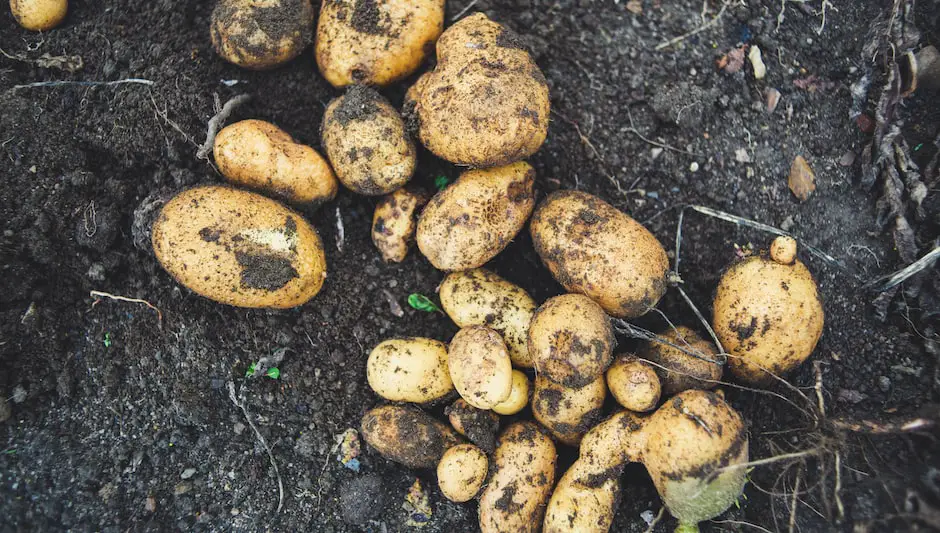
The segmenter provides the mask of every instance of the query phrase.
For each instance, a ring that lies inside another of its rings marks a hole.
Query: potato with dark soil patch
[[[381,455],[387,459],[415,469],[435,468],[446,450],[460,443],[461,439],[451,428],[416,407],[405,405],[387,405],[375,408],[367,412],[361,420],[361,429],[364,440]]]
[[[452,427],[459,433],[488,453],[492,452],[495,448],[495,443],[500,421],[499,417],[495,412],[474,407],[462,399],[459,399],[445,409],[445,415],[447,415]]]
[[[566,387],[553,382],[542,375],[536,375],[532,403],[532,409],[535,419],[549,430],[558,441],[570,446],[578,446],[582,438],[602,417],[602,408],[607,392],[605,378],[602,374],[589,384],[579,388]]]
[[[241,67],[257,70],[271,69],[281,65],[298,56],[311,41],[314,16],[314,10],[310,0],[220,0],[212,12],[210,33],[213,45],[222,58]]]
[[[10,0],[11,11],[18,24],[25,29],[33,31],[48,31],[61,24],[68,12],[68,0]]]
[[[374,211],[372,227],[372,240],[385,262],[390,263],[397,263],[404,260],[414,239],[417,222],[418,210],[427,202],[428,198],[424,191],[412,190],[408,187],[403,187],[381,199]]]
[[[659,338],[675,346],[653,341],[646,341],[641,348],[640,354],[642,358],[656,363],[655,369],[660,378],[663,394],[667,397],[688,389],[699,389],[706,390],[714,388],[722,377],[723,367],[718,352],[713,343],[706,340],[693,330],[685,326],[679,326],[661,333]]]

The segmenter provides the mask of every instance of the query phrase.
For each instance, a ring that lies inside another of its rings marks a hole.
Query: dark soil
[[[22,31],[6,8],[0,16],[0,227],[0,531],[403,531],[408,514],[401,505],[417,474],[431,493],[432,517],[424,532],[476,531],[476,506],[450,504],[438,493],[432,472],[412,472],[363,449],[359,474],[343,466],[331,451],[338,436],[378,402],[365,382],[365,359],[372,346],[395,334],[449,339],[457,330],[443,314],[415,311],[404,304],[409,293],[432,295],[443,276],[416,252],[399,265],[385,265],[369,239],[375,200],[347,192],[309,216],[328,246],[329,276],[320,295],[303,307],[284,311],[247,310],[217,305],[177,285],[146,250],[133,246],[134,211],[152,194],[221,180],[209,163],[194,156],[218,99],[249,92],[254,98],[231,117],[269,120],[317,149],[324,105],[337,94],[317,72],[311,48],[285,67],[267,73],[242,70],[217,58],[208,38],[212,1],[72,1],[65,25],[43,35]],[[859,153],[869,138],[850,117],[850,86],[872,60],[861,53],[870,26],[889,2],[834,2],[821,33],[820,1],[788,2],[778,31],[779,0],[732,1],[717,24],[671,48],[655,52],[655,45],[701,25],[701,0],[643,0],[641,15],[625,9],[626,2],[481,0],[473,7],[510,26],[532,50],[551,87],[554,116],[546,145],[532,158],[540,197],[561,187],[595,193],[643,222],[673,251],[679,205],[701,204],[785,228],[846,264],[847,271],[801,253],[818,280],[827,312],[825,334],[815,353],[829,419],[901,421],[929,411],[936,400],[937,323],[925,298],[900,292],[884,322],[877,320],[862,282],[902,267],[891,234],[876,223],[877,191],[858,186],[859,165],[845,155]],[[707,530],[736,530],[746,521],[776,532],[788,530],[792,485],[801,480],[794,530],[904,531],[922,527],[939,505],[936,436],[815,431],[799,411],[776,397],[728,388],[728,397],[750,422],[752,458],[824,445],[822,460],[758,466],[743,499]],[[684,220],[681,271],[688,294],[706,313],[721,270],[735,258],[735,245],[766,247],[770,236],[688,211]],[[562,291],[541,265],[525,230],[490,266],[541,301]],[[914,95],[898,108],[916,160],[922,166],[933,156],[940,117],[936,96]],[[625,468],[623,495],[613,530],[639,532],[647,527],[640,515],[661,505],[641,466]],[[714,61],[743,40],[760,45],[769,74],[756,81],[747,65],[735,75],[716,70]],[[247,408],[278,462],[285,489],[284,507],[279,514],[277,482],[267,454],[239,408],[229,399],[228,382],[246,388]],[[805,156],[817,175],[817,191],[800,204],[787,189],[788,166],[797,155]],[[921,254],[932,248],[939,224],[936,192],[931,189],[915,228]],[[6,56],[36,59],[43,54],[81,56],[85,69],[72,74]],[[458,170],[423,154],[416,181],[432,190],[436,177],[456,178]],[[280,378],[243,378],[250,364],[281,349]],[[659,308],[674,321],[698,327],[687,305],[670,289]],[[918,1],[924,43],[938,44],[936,1]],[[126,77],[153,81],[102,86],[12,87],[47,80],[113,81]],[[93,306],[92,289],[149,301],[159,309],[106,299]],[[813,363],[789,377],[815,401]],[[766,112],[766,88],[783,93],[775,114]],[[662,317],[655,313],[637,322],[647,328],[664,329]],[[841,523],[833,464],[840,449]],[[397,106],[408,83],[383,93]],[[451,17],[468,4],[455,0],[447,5]],[[338,247],[337,217],[342,217],[346,237]],[[396,317],[385,291],[405,309]],[[806,406],[789,388],[775,390]],[[675,525],[668,517],[655,530],[668,531]],[[675,147],[664,151],[640,137]],[[624,352],[635,342],[620,338]]]

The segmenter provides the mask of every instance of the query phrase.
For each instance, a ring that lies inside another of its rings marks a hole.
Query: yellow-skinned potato
[[[503,250],[523,227],[534,206],[534,169],[524,161],[506,166],[488,169],[466,171],[453,183],[433,197],[424,210],[419,220],[416,237],[419,249],[438,270],[459,271],[480,267]]]
[[[442,34],[437,44],[437,65],[428,78],[414,108],[418,123],[419,138],[428,149],[441,158],[456,164],[484,168],[504,165],[524,159],[537,151],[546,138],[549,123],[550,107],[548,86],[542,73],[516,35],[509,29],[479,13],[461,19]]]
[[[25,29],[33,31],[46,31],[54,28],[62,22],[67,14],[68,6],[68,0],[10,0],[11,11],[19,25]]]
[[[479,502],[479,522],[481,533],[537,533],[540,529],[546,503],[553,488],[557,455],[553,441],[542,432],[537,424],[527,421],[511,424],[500,436],[492,462],[494,467]]]
[[[488,453],[494,450],[500,422],[499,416],[495,412],[474,407],[462,399],[459,399],[445,409],[445,414],[453,427],[457,432],[466,437],[473,443]]]
[[[214,144],[214,158],[220,171],[231,184],[258,190],[294,204],[318,204],[334,199],[338,188],[338,183],[327,161],[311,147],[298,143],[287,133],[271,123],[254,119],[239,121],[224,128],[217,134]]]
[[[492,407],[492,411],[499,415],[507,416],[515,414],[523,410],[528,403],[530,386],[528,377],[522,372],[518,370],[513,370],[512,375],[512,389],[509,398],[498,404]]]
[[[540,375],[536,375],[532,404],[532,409],[535,419],[549,430],[558,441],[570,446],[578,446],[584,434],[594,426],[601,419],[603,403],[606,397],[607,389],[604,376],[599,376],[592,382],[580,388],[570,388],[553,382]]]
[[[430,79],[431,72],[424,72],[406,92],[403,101],[402,114],[410,124],[410,120],[414,115],[414,110],[417,104],[418,99]]]
[[[714,302],[713,326],[722,345],[729,354],[728,363],[731,372],[738,380],[751,384],[764,384],[773,380],[768,371],[779,376],[793,370],[811,355],[823,331],[824,312],[815,280],[805,265],[794,257],[796,252],[783,254],[783,260],[790,259],[790,263],[776,261],[763,255],[751,256],[731,266],[723,275],[718,286]],[[785,243],[778,243],[778,250]]]
[[[637,317],[644,314],[655,306],[665,292],[669,262],[665,251],[654,235],[633,219],[597,197],[583,192],[566,190],[554,192],[542,201],[533,215],[530,229],[536,251],[558,282],[571,292],[584,294],[596,301],[610,314],[617,317]]]
[[[386,459],[417,469],[436,467],[446,450],[460,443],[461,439],[452,429],[414,406],[387,405],[372,409],[363,416],[361,423],[361,429],[364,440]]]
[[[593,300],[578,294],[566,294],[551,298],[538,308],[529,327],[528,340],[528,350],[534,361],[537,373],[559,384],[573,388],[583,387],[604,374],[611,362],[615,341],[609,318]]]
[[[639,360],[635,356],[623,354],[617,357],[606,373],[606,379],[609,390],[619,404],[626,409],[635,412],[646,412],[654,409],[658,403],[661,396],[661,383],[656,371],[651,365]]]
[[[517,367],[530,368],[534,366],[528,353],[527,340],[529,324],[537,306],[535,302],[524,289],[507,281],[489,270],[478,268],[449,274],[440,285],[439,294],[443,309],[458,326],[484,325],[500,333],[507,345],[513,365]]]
[[[414,239],[417,210],[427,202],[427,196],[422,192],[403,187],[382,198],[376,207],[373,218],[372,231],[372,239],[385,262],[400,262],[404,260]]]
[[[471,326],[462,329],[455,335],[450,344],[448,358],[448,365],[453,382],[460,396],[471,405],[479,409],[489,409],[509,398],[512,387],[512,372],[511,361],[505,344],[497,332],[482,326]]]
[[[439,487],[443,495],[450,500],[459,503],[467,502],[478,494],[486,478],[488,470],[488,460],[486,454],[479,448],[471,444],[463,444],[452,447],[445,452],[437,468],[437,474]]]
[[[298,56],[311,41],[314,12],[311,0],[219,0],[212,13],[210,34],[213,45],[222,58],[241,67],[257,70],[270,69],[281,65]]]
[[[386,86],[415,72],[423,62],[443,30],[445,0],[324,0],[319,15],[316,45],[316,60],[321,73],[334,87],[342,87],[358,83],[377,86]]]
[[[416,164],[416,152],[414,144],[406,132],[404,122],[396,110],[377,91],[364,86],[356,85],[349,88],[346,94],[331,101],[325,111],[322,126],[322,144],[340,182],[354,192],[365,195],[381,195],[390,193],[405,185],[412,177]]]
[[[153,225],[152,244],[155,255],[161,264],[176,280],[196,293],[221,303],[243,307],[287,308],[302,305],[318,293],[326,276],[326,262],[322,243],[314,227],[295,212],[275,201],[255,193],[219,186],[201,186],[183,191],[166,203]]]
[[[387,400],[423,404],[432,403],[451,395],[454,391],[447,364],[447,346],[440,341],[424,338],[399,338],[384,341],[375,347],[370,354],[367,361],[367,380],[370,386],[378,395]]]
[[[714,388],[722,377],[723,368],[714,345],[686,326],[679,326],[659,334],[663,340],[700,356],[697,357],[672,346],[654,341],[647,341],[641,349],[640,356],[659,365],[655,367],[661,383],[663,394],[668,397],[684,390],[695,389],[705,390]]]

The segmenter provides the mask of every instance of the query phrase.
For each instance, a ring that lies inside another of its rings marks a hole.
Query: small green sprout
[[[104,341],[103,339],[104,346],[109,349],[112,345],[112,338],[110,332],[106,332],[104,336]]]
[[[450,181],[448,177],[444,175],[439,175],[434,179],[435,186],[438,190],[442,190],[447,187]]]
[[[272,367],[267,370],[265,374],[268,377],[272,379],[278,379],[280,376],[280,370],[276,367]],[[258,363],[256,362],[251,364],[247,370],[245,376],[246,378],[254,375],[257,371]]]
[[[427,297],[419,293],[411,293],[408,298],[408,304],[413,308],[420,311],[431,312],[441,312],[441,309],[432,301]]]
[[[14,455],[17,453],[17,449],[13,448],[12,448],[2,451],[3,455]]]

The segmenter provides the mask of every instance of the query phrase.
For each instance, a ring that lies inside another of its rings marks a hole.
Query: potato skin
[[[424,192],[403,187],[392,193],[383,197],[377,205],[373,216],[372,233],[372,240],[386,263],[397,263],[404,260],[414,239],[416,224],[416,214],[419,208],[427,202],[428,197]]]
[[[610,314],[616,317],[629,318],[641,316],[655,306],[666,291],[669,262],[665,250],[653,234],[633,219],[597,197],[580,191],[555,191],[544,199],[533,214],[530,229],[536,251],[555,278],[568,291],[587,295],[598,303]]]
[[[222,58],[240,67],[256,70],[272,69],[289,61],[301,53],[311,41],[314,10],[310,0],[219,0],[212,13],[210,33],[213,46]]]
[[[336,88],[359,83],[376,86],[387,86],[415,72],[423,62],[443,30],[445,0],[323,0],[319,15],[316,44],[316,61],[322,75]]]
[[[500,418],[495,412],[474,407],[462,399],[458,399],[445,409],[445,414],[453,427],[457,432],[466,437],[474,444],[489,454],[495,449],[496,436],[499,430]]]
[[[492,411],[500,415],[513,415],[523,410],[529,402],[529,395],[530,385],[529,380],[525,373],[514,369],[512,373],[512,389],[509,398],[498,404],[493,407]]]
[[[558,441],[570,446],[578,446],[584,434],[600,421],[607,388],[604,375],[600,375],[592,382],[580,388],[570,388],[553,382],[541,375],[536,375],[532,404],[532,409],[535,419],[549,430]]]
[[[224,304],[243,307],[287,308],[302,305],[318,293],[326,276],[326,261],[322,243],[316,229],[298,214],[275,201],[255,193],[219,186],[200,186],[180,192],[165,204],[153,225],[152,244],[155,255],[163,267],[179,282],[198,294]]]
[[[68,0],[10,0],[11,11],[19,25],[25,29],[32,31],[45,31],[50,30],[61,24],[68,12]]]
[[[450,500],[459,503],[467,502],[478,494],[487,476],[489,462],[485,453],[479,448],[471,444],[463,444],[452,447],[446,451],[437,467],[437,474],[439,487],[443,495]]]
[[[506,166],[488,169],[466,171],[453,183],[432,198],[419,219],[416,237],[419,249],[437,269],[447,271],[469,270],[481,266],[501,252],[524,226],[534,206],[534,169],[524,161]]]
[[[381,397],[387,400],[427,404],[441,400],[454,393],[454,388],[447,365],[447,346],[440,341],[424,338],[400,338],[386,340],[375,347],[370,354],[367,361],[367,380],[371,388]]]
[[[512,369],[508,351],[502,339],[497,332],[482,326],[471,326],[462,329],[455,335],[450,344],[448,356],[448,365],[453,382],[460,396],[471,405],[479,409],[489,409],[509,398],[512,387]]]
[[[624,354],[617,357],[606,373],[606,379],[609,390],[619,404],[626,409],[635,412],[645,412],[653,410],[658,404],[662,392],[660,380],[655,369],[650,365],[629,354]]]
[[[655,369],[660,379],[663,394],[668,397],[685,390],[694,389],[708,390],[716,387],[723,373],[723,365],[701,359],[668,345],[648,340],[641,350],[640,354],[642,358],[659,364]],[[704,339],[695,331],[685,326],[679,326],[661,333],[660,337],[673,344],[699,354],[713,361],[720,360],[714,344]]]
[[[385,458],[414,469],[432,468],[436,467],[446,450],[460,443],[460,438],[453,430],[416,407],[407,405],[385,405],[370,410],[363,417],[361,423],[362,435],[366,442]]]

